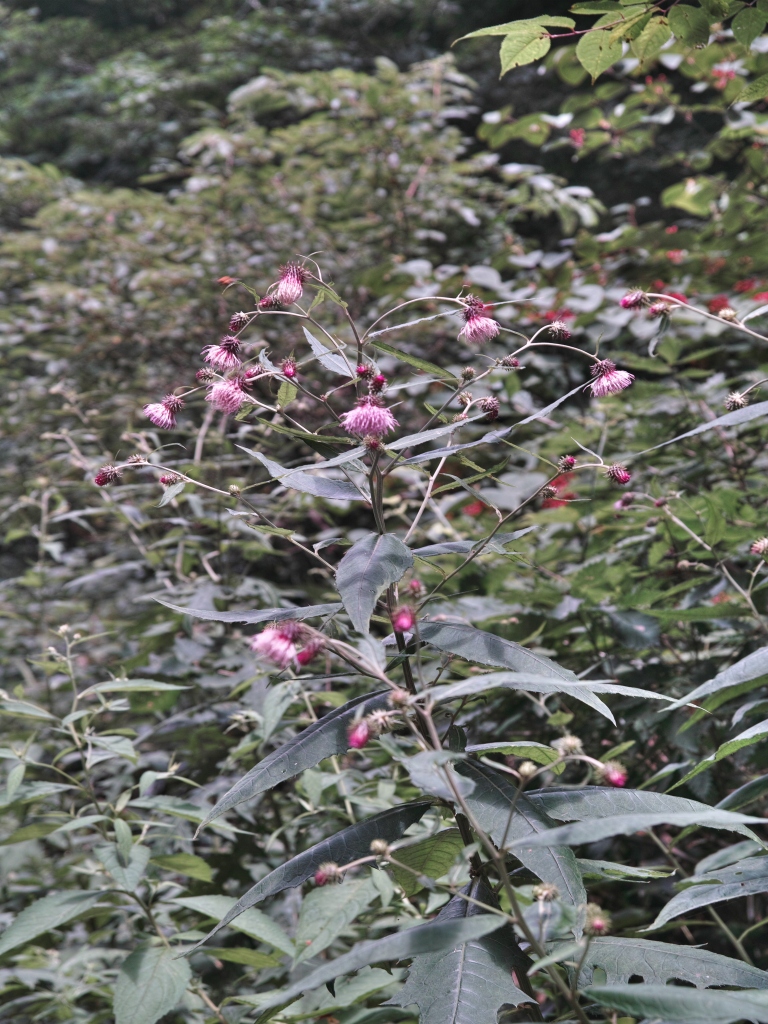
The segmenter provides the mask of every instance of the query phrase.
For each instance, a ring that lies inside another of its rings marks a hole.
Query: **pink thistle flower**
[[[107,464],[99,469],[94,478],[94,482],[97,486],[102,487],[108,486],[117,481],[121,478],[121,470],[111,464]]]
[[[558,468],[561,473],[566,473],[572,470],[576,464],[576,458],[571,455],[567,455],[560,458],[558,462]]]
[[[356,749],[361,749],[367,745],[371,736],[370,726],[366,720],[362,719],[351,727],[348,734],[348,742],[350,747]]]
[[[561,320],[554,320],[549,326],[549,331],[554,337],[566,340],[572,337],[568,324]]]
[[[303,291],[303,284],[308,276],[307,271],[300,265],[294,262],[290,262],[280,268],[280,276],[275,293],[277,301],[283,305],[290,305],[296,302],[301,298]]]
[[[312,638],[296,656],[297,662],[301,665],[305,665],[311,662],[323,648],[323,641],[319,638]]]
[[[203,384],[208,384],[213,383],[216,379],[216,373],[209,367],[203,367],[196,372],[195,376],[197,381]]]
[[[229,329],[234,332],[242,329],[249,321],[249,315],[243,311],[239,311],[232,315],[229,322]]]
[[[631,474],[623,464],[614,464],[608,467],[607,473],[608,478],[614,482],[623,486],[630,482],[631,478]]]
[[[243,387],[250,387],[255,380],[266,372],[264,367],[259,364],[246,368],[243,375]]]
[[[413,578],[408,584],[408,591],[416,598],[420,598],[426,594],[426,588],[422,581],[417,578]]]
[[[622,370],[617,370],[615,363],[610,360],[599,360],[592,365],[591,372],[594,379],[589,385],[593,397],[601,397],[620,392],[629,386],[634,379],[634,375]]]
[[[487,308],[478,298],[470,296],[467,300],[466,306],[462,309],[461,314],[466,324],[457,337],[463,338],[470,344],[480,344],[496,336],[500,330],[500,323],[485,315]]]
[[[628,775],[626,768],[621,763],[614,761],[609,761],[604,764],[600,772],[601,780],[608,785],[619,788],[623,787],[626,783]]]
[[[233,414],[239,411],[242,405],[247,399],[242,387],[243,381],[237,377],[229,380],[214,383],[206,396],[206,401],[211,402],[216,409],[228,414]]]
[[[654,319],[664,316],[668,316],[670,314],[672,307],[670,304],[663,301],[653,303],[648,309],[648,314],[649,318]]]
[[[501,365],[506,368],[519,368],[520,364],[519,360],[513,355],[507,355],[501,359]]]
[[[379,373],[372,377],[369,386],[370,394],[379,394],[387,387],[387,379],[383,374]]]
[[[594,936],[598,936],[607,934],[611,927],[611,919],[609,914],[601,909],[597,904],[592,903],[588,903],[586,909],[586,918],[584,928],[587,935]]]
[[[281,304],[276,294],[270,293],[260,299],[257,304],[258,310],[262,312],[277,309]]]
[[[208,345],[202,351],[205,361],[217,370],[226,371],[239,368],[242,362],[239,356],[241,344],[238,338],[232,335],[222,337],[218,345]]]
[[[750,547],[750,553],[754,555],[764,556],[768,551],[768,538],[764,537],[753,542]]]
[[[340,415],[340,421],[347,433],[363,437],[369,436],[379,438],[392,431],[398,424],[390,409],[383,406],[381,399],[375,396],[364,396],[358,400],[354,408]]]
[[[642,290],[632,290],[622,297],[619,303],[622,308],[632,310],[641,308],[647,304],[647,298],[645,294]]]
[[[159,403],[154,403],[144,406],[144,413],[154,425],[162,429],[173,429],[176,425],[176,415],[184,406],[183,398],[169,394]]]
[[[342,873],[338,865],[334,862],[325,862],[319,866],[314,875],[315,884],[319,886],[323,886],[330,882],[340,881],[342,877]]]
[[[297,374],[297,363],[291,356],[282,361],[281,368],[280,367],[282,373],[286,378],[291,379],[295,378]]]
[[[499,401],[497,397],[493,396],[488,396],[479,400],[478,405],[486,414],[486,418],[491,421],[497,419],[499,415]]]
[[[356,370],[356,374],[359,378],[363,379],[367,379],[372,377],[374,371],[372,366],[362,363],[357,365]]]
[[[391,619],[394,630],[401,633],[407,632],[413,629],[416,620],[413,610],[407,606],[401,606],[395,610]]]
[[[181,478],[178,474],[172,473],[160,475],[159,481],[164,487],[168,487],[180,482]]]
[[[301,628],[299,624],[291,621],[268,626],[260,633],[251,638],[250,647],[253,652],[270,660],[282,669],[297,657],[298,652],[295,641],[299,637]]]

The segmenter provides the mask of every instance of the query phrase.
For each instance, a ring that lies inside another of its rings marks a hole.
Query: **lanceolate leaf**
[[[501,773],[481,764],[467,762],[458,766],[457,771],[475,781],[475,789],[466,801],[481,827],[498,847],[508,847],[517,840],[524,844],[514,850],[515,856],[543,881],[553,883],[558,889],[564,901],[578,906],[586,902],[586,893],[574,853],[567,847],[534,847],[527,843],[528,839],[555,827],[554,821],[542,810],[534,805],[524,796],[516,800],[514,813],[509,814],[518,793],[514,783]]]
[[[723,809],[738,810],[762,798],[768,791],[768,775],[763,775],[746,783],[731,793],[715,806]]]
[[[720,672],[712,679],[700,685],[683,697],[661,710],[666,711],[672,711],[693,702],[699,703],[702,698],[724,689],[768,675],[768,647],[764,647],[750,654],[726,669]]]
[[[271,476],[286,487],[320,497],[331,499],[354,500],[365,500],[364,495],[352,482],[316,476],[304,471],[293,471],[282,466],[269,459],[260,452],[242,449],[262,463]]]
[[[751,1021],[768,1022],[768,992],[750,990],[739,992],[704,991],[683,987],[664,985],[644,985],[633,984],[592,987],[584,991],[587,997],[604,1006],[653,1021],[663,1021],[667,1024],[729,1024],[746,1019]]]
[[[363,634],[368,634],[370,619],[379,596],[388,585],[397,582],[413,564],[413,556],[410,550],[399,538],[392,534],[370,534],[358,542],[344,555],[337,569],[336,584],[346,610],[355,628]]]
[[[695,428],[683,434],[636,454],[643,455],[681,440],[720,427],[735,426],[766,415],[768,411],[768,401],[766,401],[727,413],[710,421],[700,424]]]
[[[316,888],[303,898],[296,934],[296,962],[301,962],[322,952],[377,898],[378,892],[369,876],[347,878],[341,885],[332,885]]]
[[[389,689],[358,697],[335,709],[259,762],[222,797],[204,819],[196,833],[220,815],[243,802],[254,798],[278,784],[297,775],[328,757],[345,752],[348,748],[348,727],[357,715],[365,715],[388,706]]]
[[[351,370],[347,360],[342,355],[332,352],[309,332],[306,327],[303,327],[305,337],[311,348],[314,354],[323,367],[333,372],[349,377],[353,377],[355,372]]]
[[[136,950],[125,960],[120,970],[115,986],[114,1008],[115,1024],[153,1024],[177,1005],[184,993],[191,976],[191,971],[187,961],[175,959],[173,953],[164,946],[152,946]]]
[[[454,863],[464,845],[458,828],[448,828],[412,846],[400,848],[397,853],[397,861],[413,870],[409,870],[392,864],[392,870],[396,880],[407,896],[412,896],[424,887],[424,879],[436,879],[445,874]]]
[[[591,984],[594,968],[599,967],[605,972],[607,984],[628,983],[631,977],[640,976],[646,984],[665,984],[674,979],[694,984],[698,989],[713,986],[727,986],[768,989],[768,973],[731,958],[699,948],[628,937],[596,937],[591,941],[580,976],[580,985]]]
[[[450,541],[425,546],[413,550],[414,555],[424,558],[453,553],[468,553],[485,542],[482,541]],[[512,533],[498,533],[486,544],[483,550],[492,551],[498,553],[503,551],[505,545],[539,528],[533,525]]]
[[[676,895],[661,911],[649,929],[655,929],[672,919],[696,908],[731,899],[758,893],[768,892],[768,857],[751,857],[701,875],[692,876],[694,883]]]
[[[233,929],[271,946],[293,957],[295,953],[294,943],[278,923],[263,912],[255,908],[250,908],[238,916],[235,922],[230,925]],[[236,902],[233,898],[221,895],[208,895],[204,896],[174,898],[174,903],[212,919],[219,920],[223,918]]]
[[[419,626],[420,637],[439,649],[458,655],[473,663],[496,666],[556,679],[576,680],[574,673],[561,667],[546,657],[538,655],[516,643],[467,625],[443,622],[420,621]]]
[[[401,837],[406,829],[420,819],[430,806],[430,802],[419,802],[390,808],[370,818],[349,826],[335,835],[316,844],[271,872],[250,889],[224,916],[217,926],[202,940],[190,949],[188,953],[199,947],[244,911],[283,890],[301,885],[325,862],[335,862],[342,865],[370,853],[370,842],[378,838],[391,842]]]
[[[340,611],[342,607],[342,603],[334,603],[297,607],[264,609],[224,612],[220,612],[213,609],[202,609],[178,605],[162,598],[155,597],[156,601],[175,612],[206,620],[234,623],[254,624],[268,621],[299,620],[330,615]]]
[[[350,952],[326,963],[284,990],[276,992],[258,1008],[263,1012],[273,1008],[287,1005],[308,991],[369,964],[393,960],[404,960],[423,954],[446,949],[481,937],[499,929],[505,923],[500,916],[485,914],[459,920],[437,921],[404,930],[381,939],[362,942],[354,946]]]
[[[512,982],[512,971],[525,973],[530,964],[529,958],[519,950],[514,931],[507,924],[492,933],[442,950],[414,957],[406,984],[388,1004],[405,1008],[411,1005],[418,1005],[420,1024],[496,1024],[498,1011],[503,1004],[517,1006],[531,999]],[[480,907],[456,894],[438,915],[436,922],[476,918],[484,913]],[[483,880],[475,880],[460,891],[490,906],[499,906],[496,897]]]
[[[48,895],[36,901],[19,913],[11,925],[7,927],[0,938],[0,956],[74,919],[95,905],[104,894],[100,892],[67,891]]]

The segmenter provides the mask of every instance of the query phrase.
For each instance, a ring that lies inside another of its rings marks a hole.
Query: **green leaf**
[[[738,94],[738,101],[741,103],[753,102],[768,97],[768,74],[763,74],[747,84],[743,90]]]
[[[281,962],[279,958],[245,947],[206,948],[207,955],[223,961],[239,964],[257,969],[279,966]]]
[[[575,23],[573,19],[561,16],[542,15],[532,19],[522,19],[476,30],[459,38],[455,42],[459,42],[465,39],[501,35],[506,36],[515,34],[524,35],[533,27],[542,26],[574,29]]]
[[[534,848],[528,841],[554,827],[554,822],[543,809],[534,805],[527,796],[519,797],[514,782],[502,773],[480,764],[468,762],[458,766],[457,771],[475,782],[475,789],[466,800],[479,825],[493,840],[498,847],[509,847],[516,839],[527,843],[515,850],[515,856],[542,881],[554,884],[558,889],[564,902],[577,906],[586,902],[586,894],[575,856],[568,847]],[[514,804],[515,812],[510,818],[510,809]]]
[[[303,899],[295,937],[296,949],[295,963],[301,962],[322,952],[378,897],[378,892],[370,877],[349,878],[339,885],[333,884],[313,889]]]
[[[447,873],[454,863],[464,846],[459,829],[449,828],[417,844],[399,849],[396,854],[396,859],[414,870],[408,871],[397,865],[392,865],[392,870],[396,880],[408,897],[413,896],[425,886],[419,879],[419,875],[432,879],[436,879]]]
[[[178,496],[182,493],[186,485],[186,481],[181,481],[171,484],[165,488],[160,501],[157,505],[158,508],[163,507],[169,504]]]
[[[717,200],[719,192],[714,182],[707,177],[690,177],[669,187],[663,191],[661,196],[662,204],[666,207],[675,207],[701,217],[709,216],[713,203]]]
[[[665,985],[672,980],[684,981],[702,989],[711,986],[734,986],[763,989],[768,988],[768,973],[729,957],[698,948],[630,937],[598,937],[592,939],[579,978],[580,985],[592,984],[594,967],[603,969],[608,985],[628,983],[632,976],[641,977],[644,983]]]
[[[213,872],[211,866],[201,857],[187,853],[156,856],[152,858],[152,863],[166,870],[206,882],[211,882],[213,878]]]
[[[443,379],[453,377],[445,367],[440,367],[435,364],[389,345],[378,340],[370,340],[366,343],[371,345],[375,348],[389,355],[396,357],[398,360],[411,366]]]
[[[95,848],[94,853],[112,876],[119,886],[129,891],[134,890],[143,876],[149,861],[151,853],[150,848],[142,844],[134,844],[131,849],[127,865],[123,863],[116,843]]]
[[[641,62],[655,58],[672,35],[667,23],[663,18],[653,17],[632,42],[632,51]]]
[[[680,4],[671,8],[668,13],[669,26],[673,34],[684,43],[690,46],[700,46],[708,43],[710,32],[710,21],[706,13],[701,8]]]
[[[296,397],[297,393],[297,389],[296,385],[288,381],[283,381],[280,385],[277,396],[277,407],[283,409],[291,403]]]
[[[584,877],[598,879],[605,881],[624,881],[643,882],[668,877],[674,873],[674,869],[665,867],[637,867],[599,860],[577,858],[577,862]]]
[[[350,482],[322,477],[300,470],[290,470],[269,459],[260,452],[238,446],[244,451],[262,463],[272,478],[289,488],[321,497],[337,500],[363,500],[363,496],[356,486]],[[349,453],[345,453],[345,460],[355,457]]]
[[[191,970],[186,960],[175,959],[173,953],[165,947],[151,946],[135,950],[122,964],[115,986],[114,1004],[115,1024],[153,1024],[177,1005],[183,996],[191,977]]]
[[[355,698],[339,708],[333,710],[263,759],[219,799],[203,820],[196,833],[220,815],[247,800],[253,799],[262,793],[314,766],[331,755],[344,753],[348,748],[348,728],[357,715],[365,716],[376,710],[384,710],[389,707],[389,689]]]
[[[107,681],[88,687],[79,694],[80,698],[97,693],[128,692],[153,692],[186,690],[192,688],[188,686],[167,683],[149,679],[116,679]]]
[[[585,990],[585,995],[601,1005],[651,1020],[662,1020],[667,1024],[728,1024],[745,1019],[762,1022],[768,1021],[768,995],[763,991],[722,992],[704,991],[678,986],[632,984],[592,987]]]
[[[576,48],[576,56],[584,68],[590,75],[593,82],[605,71],[622,58],[623,54],[623,48],[620,39],[612,40],[610,30],[597,29],[588,32],[582,36]]]
[[[213,609],[204,609],[177,605],[163,598],[153,597],[157,602],[178,613],[201,619],[221,622],[254,624],[269,621],[299,620],[332,615],[341,610],[341,603],[311,605],[302,607],[276,608],[227,612],[220,612]]]
[[[293,957],[295,950],[293,942],[278,923],[263,912],[255,908],[251,908],[240,914],[230,927]],[[234,907],[236,900],[230,897],[218,895],[174,898],[173,903],[217,921],[222,919]]]
[[[737,41],[747,47],[762,33],[768,20],[765,14],[753,8],[745,8],[736,15],[731,22],[731,28]]]
[[[754,802],[763,797],[768,791],[768,775],[763,775],[744,784],[735,790],[719,802],[716,806],[723,809],[737,810]]]
[[[544,29],[532,25],[526,33],[512,33],[506,36],[502,42],[500,50],[501,70],[500,75],[502,76],[514,68],[528,64],[545,56],[551,47],[551,39]]]
[[[728,756],[745,747],[758,742],[768,733],[768,719],[754,725],[740,733],[732,739],[724,742],[718,749],[715,756],[715,760],[719,761]]]
[[[413,555],[409,548],[394,534],[379,535],[371,533],[354,544],[345,554],[338,566],[336,576],[336,586],[345,608],[355,629],[364,635],[369,632],[370,619],[379,596],[386,587],[400,580],[406,571],[413,566]]]
[[[5,929],[0,939],[0,956],[21,945],[25,945],[34,939],[74,919],[93,907],[105,895],[100,892],[68,891],[49,895],[37,900],[18,914],[10,926]]]
[[[286,989],[273,993],[259,1008],[262,1012],[287,1005],[308,990],[315,989],[341,975],[350,973],[372,963],[411,958],[423,954],[452,948],[458,944],[477,939],[499,929],[505,921],[497,915],[483,914],[471,918],[443,921],[439,920],[391,934],[382,939],[365,941],[354,946],[350,952],[325,963]]]
[[[305,337],[313,352],[322,366],[326,369],[344,376],[354,378],[354,371],[350,369],[348,361],[341,355],[333,352],[320,342],[308,331],[306,327],[303,327]]]
[[[726,427],[738,425],[758,418],[768,413],[768,402],[761,402],[751,406],[730,412],[714,419],[700,424],[695,428],[651,448],[638,453],[637,456],[646,454],[689,437],[720,427]]]
[[[577,678],[571,671],[563,668],[544,656],[536,654],[521,645],[498,636],[463,624],[426,621],[420,621],[419,628],[421,638],[441,650],[458,655],[471,663],[503,667],[517,671],[534,673],[542,678],[573,680]]]
[[[420,819],[430,805],[429,801],[400,805],[349,826],[333,836],[321,841],[269,873],[248,891],[224,916],[217,926],[202,940],[190,949],[188,953],[200,946],[245,911],[268,897],[284,890],[300,885],[312,875],[322,863],[331,861],[342,864],[369,854],[372,840],[378,838],[391,842],[401,837],[406,829]]]
[[[522,757],[543,765],[551,764],[560,757],[559,753],[551,746],[528,740],[519,741],[503,741],[492,743],[469,745],[466,749],[466,753],[476,753],[481,755],[494,752],[502,753],[508,756],[515,756]]]
[[[405,1008],[412,1005],[418,1006],[420,1024],[496,1024],[498,1011],[503,1004],[515,1006],[530,1001],[530,997],[513,983],[513,972],[524,974],[531,962],[519,949],[514,932],[508,923],[502,928],[490,934],[456,945],[450,950],[423,954],[415,957],[410,968],[407,982],[387,1004]],[[470,920],[487,914],[479,906],[455,895],[437,916],[436,921]],[[498,901],[485,881],[478,879],[464,887],[461,892],[489,906],[498,907]]]
[[[0,700],[0,714],[45,719],[54,721],[55,717],[43,708],[26,701],[8,699]]]

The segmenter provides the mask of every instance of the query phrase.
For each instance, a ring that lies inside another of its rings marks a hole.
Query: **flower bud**
[[[749,404],[749,400],[747,396],[741,393],[734,391],[728,395],[724,401],[725,408],[729,411],[734,411],[745,407]]]
[[[457,396],[457,401],[459,405],[465,408],[471,404],[472,400],[472,396],[470,392],[466,391],[461,391]]]
[[[196,372],[196,380],[202,384],[208,384],[213,382],[216,378],[215,372],[209,367],[203,367]]]
[[[647,304],[648,300],[646,294],[640,290],[634,290],[627,293],[620,301],[620,306],[625,309],[638,309]]]
[[[511,368],[515,369],[520,367],[520,363],[518,358],[512,355],[507,355],[500,360],[500,365],[506,368]]]
[[[378,373],[372,377],[369,383],[369,390],[371,394],[379,394],[387,387],[387,379],[384,374]]]
[[[234,332],[241,330],[249,321],[249,316],[243,311],[239,311],[232,315],[229,322],[229,329]]]
[[[563,321],[559,320],[554,320],[549,326],[549,331],[554,337],[565,340],[569,339],[571,336],[571,332],[567,324]]]
[[[234,497],[239,497],[242,492],[240,487],[235,484],[231,484],[228,489],[230,495]]]
[[[727,322],[738,322],[738,315],[734,309],[730,307],[725,307],[718,311],[717,316],[721,319]]]
[[[348,742],[350,747],[354,749],[361,749],[367,745],[371,736],[370,726],[366,720],[362,719],[353,725],[348,732]]]
[[[412,578],[408,584],[407,588],[411,595],[415,598],[423,597],[426,593],[426,588],[422,581],[416,578]]]
[[[620,485],[625,485],[629,483],[631,479],[631,475],[625,466],[622,464],[617,463],[608,467],[607,471],[607,475],[610,480]]]
[[[620,762],[612,761],[608,761],[603,764],[600,770],[600,779],[606,784],[618,788],[623,787],[627,780],[628,774],[626,769]]]
[[[370,365],[361,363],[356,366],[356,375],[362,379],[368,379],[372,377],[374,373],[374,368]]]
[[[582,740],[579,737],[571,735],[567,735],[553,741],[550,745],[562,756],[570,756],[580,754],[583,752]]]
[[[168,473],[160,476],[159,481],[164,487],[169,487],[181,481],[182,478],[177,473]]]
[[[530,761],[523,761],[517,768],[519,774],[523,779],[530,778],[538,772],[538,766],[534,763]]]
[[[400,708],[410,705],[411,695],[407,690],[401,689],[394,689],[389,696],[389,703],[395,708]]]
[[[476,375],[476,370],[470,366],[466,366],[461,372],[461,379],[464,381],[468,381],[473,379]]]
[[[391,618],[393,629],[397,632],[403,633],[412,630],[415,624],[415,616],[413,610],[407,606],[401,606],[395,610]]]
[[[669,315],[671,308],[671,304],[661,301],[654,303],[648,308],[648,314],[649,318],[655,319],[660,317]]]
[[[479,400],[478,405],[486,413],[486,417],[490,422],[499,417],[499,401],[497,397],[493,396],[489,396]]]
[[[319,637],[314,637],[304,646],[302,650],[297,653],[296,658],[297,662],[301,665],[305,665],[311,662],[323,648],[323,640]]]
[[[588,903],[586,907],[586,916],[584,930],[587,935],[594,936],[606,935],[610,931],[611,923],[610,915],[596,904],[592,903]]]
[[[135,453],[128,457],[127,462],[132,465],[145,465],[149,464],[147,458],[143,454],[139,453]]]
[[[765,555],[768,551],[768,537],[763,537],[753,542],[750,548],[750,553],[761,556]]]
[[[546,902],[552,901],[558,898],[560,894],[559,889],[553,883],[542,883],[533,887],[532,892],[533,896],[538,900]]]
[[[283,375],[290,380],[296,377],[297,373],[297,366],[296,361],[291,357],[287,357],[282,363],[280,368]]]
[[[548,484],[544,486],[540,489],[539,494],[540,498],[544,500],[549,500],[556,497],[558,492],[554,486]]]
[[[337,882],[342,880],[343,875],[339,866],[334,862],[326,862],[321,864],[315,872],[314,879],[316,885],[323,886],[331,882]]]
[[[561,473],[570,472],[576,464],[576,458],[571,455],[567,455],[560,458],[557,465],[558,469]]]
[[[389,845],[385,839],[374,839],[370,845],[370,851],[375,854],[380,855],[386,855],[389,851]]]
[[[120,480],[122,474],[120,469],[111,464],[107,464],[99,469],[94,478],[94,482],[97,486],[102,487],[108,486]]]

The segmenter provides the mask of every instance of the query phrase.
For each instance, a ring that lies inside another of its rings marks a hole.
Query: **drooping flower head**
[[[393,614],[391,619],[394,630],[402,633],[407,632],[413,629],[415,622],[415,616],[413,611],[409,606],[405,605],[396,609]]]
[[[366,720],[362,719],[353,725],[348,734],[348,740],[349,746],[355,749],[361,749],[367,745],[371,736],[370,726]]]
[[[298,654],[296,643],[300,638],[302,629],[301,624],[289,620],[284,622],[271,624],[251,639],[250,646],[252,651],[270,660],[283,670]]]
[[[182,478],[177,473],[168,473],[160,476],[159,481],[162,486],[169,487],[181,481]]]
[[[668,316],[670,314],[672,307],[668,302],[660,301],[652,304],[648,309],[648,314],[649,318],[654,319],[664,316]]]
[[[160,403],[154,403],[146,405],[143,410],[148,419],[156,426],[162,429],[171,429],[175,427],[177,413],[185,406],[182,398],[168,393]]]
[[[594,379],[590,382],[589,386],[594,397],[603,397],[610,394],[618,393],[628,387],[634,379],[634,375],[626,371],[618,370],[615,363],[611,360],[599,360],[592,364],[591,373]]]
[[[647,304],[647,295],[641,290],[633,290],[624,295],[619,303],[622,308],[632,310],[641,308]]]
[[[296,659],[299,665],[305,665],[311,662],[323,648],[323,640],[319,637],[312,637],[296,655]]]
[[[258,310],[263,312],[278,309],[280,305],[280,301],[275,293],[268,293],[259,300],[257,304]]]
[[[499,399],[495,396],[488,396],[480,399],[478,402],[479,407],[486,413],[486,418],[490,421],[497,419],[499,415]]]
[[[369,436],[379,438],[392,431],[398,424],[390,409],[384,407],[381,399],[371,394],[360,398],[354,407],[340,416],[340,421],[347,433],[362,437]]]
[[[376,373],[370,380],[369,385],[369,390],[371,394],[380,394],[386,387],[388,382],[386,376],[380,373]]]
[[[356,366],[356,374],[359,379],[368,379],[372,377],[374,373],[374,369],[370,364],[361,363]]]
[[[298,369],[297,364],[294,358],[290,357],[284,359],[281,365],[280,369],[285,378],[292,379],[296,377]]]
[[[330,882],[338,882],[342,880],[343,874],[338,864],[334,862],[326,862],[320,864],[314,875],[315,884],[322,887]]]
[[[572,336],[568,324],[561,320],[554,320],[549,326],[550,334],[557,338],[567,340]]]
[[[486,315],[487,308],[477,297],[469,296],[466,301],[466,305],[461,312],[465,325],[459,334],[459,338],[463,338],[470,344],[480,344],[496,336],[500,330],[499,323]]]
[[[206,396],[206,401],[210,402],[216,409],[228,414],[237,413],[247,398],[242,386],[244,382],[239,376],[231,379],[214,383]]]
[[[232,315],[229,322],[229,329],[234,332],[241,330],[249,321],[249,315],[243,311],[239,311]]]
[[[609,466],[607,470],[607,477],[614,482],[623,486],[629,483],[631,479],[631,474],[623,464],[616,463]]]
[[[608,785],[619,788],[625,786],[628,775],[626,768],[619,762],[613,761],[609,761],[602,765],[600,773],[601,780]]]
[[[560,458],[558,462],[558,468],[561,473],[566,473],[571,471],[576,464],[576,458],[571,455],[567,455]]]
[[[299,263],[291,262],[280,267],[280,276],[275,293],[278,302],[283,305],[290,305],[296,302],[301,298],[303,291],[303,284],[308,276],[307,272]]]
[[[733,411],[744,408],[749,404],[749,398],[744,394],[734,391],[728,395],[724,401],[725,408],[729,411]]]
[[[94,482],[97,486],[102,487],[108,486],[117,481],[121,478],[121,470],[117,467],[111,464],[107,464],[99,469],[94,478]]]
[[[241,344],[238,338],[233,335],[228,335],[221,338],[219,344],[206,346],[202,351],[205,361],[217,370],[226,371],[239,368],[241,364],[240,354]]]
[[[592,903],[588,903],[586,907],[586,918],[584,926],[584,930],[587,935],[594,936],[606,935],[610,931],[611,925],[611,920],[610,915],[596,904]]]
[[[512,355],[507,355],[501,359],[501,365],[505,368],[511,368],[515,369],[520,367],[520,363],[518,358]]]

